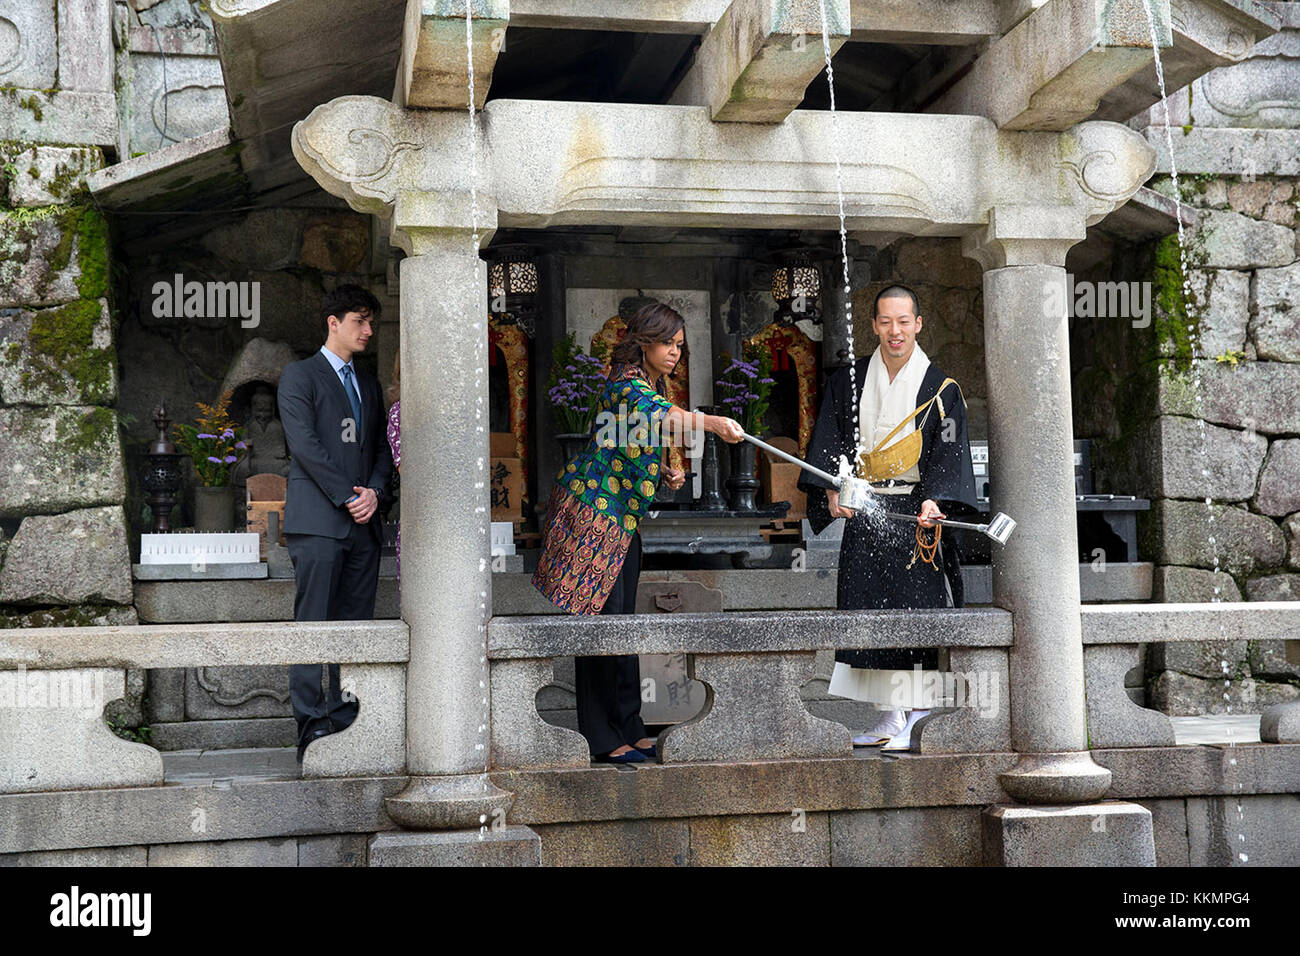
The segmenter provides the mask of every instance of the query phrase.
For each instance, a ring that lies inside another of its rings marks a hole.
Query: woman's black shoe
[[[634,749],[644,755],[648,761],[657,761],[657,755],[655,746],[645,747],[636,747],[634,744]]]
[[[605,763],[624,764],[645,762],[647,758],[643,753],[635,748],[621,755],[614,756],[610,754],[596,755],[592,758],[593,762]]]

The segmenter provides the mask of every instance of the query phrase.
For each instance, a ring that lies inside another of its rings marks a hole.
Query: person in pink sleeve
[[[394,467],[400,476],[401,441],[400,434],[400,353],[395,356],[390,385],[386,393],[387,400],[392,403],[387,415],[387,439],[390,446]],[[400,591],[401,572],[400,567],[400,521],[396,537],[396,558],[399,586]]]

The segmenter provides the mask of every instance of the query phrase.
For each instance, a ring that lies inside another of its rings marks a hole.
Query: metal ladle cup
[[[744,440],[823,479],[839,489],[839,503],[841,507],[855,511],[870,508],[874,494],[868,481],[854,476],[834,476],[754,437],[742,432]],[[1000,511],[986,523],[977,524],[938,518],[931,519],[934,523],[983,533],[999,544],[1005,544],[1016,525],[1016,521]],[[888,518],[914,523],[917,516],[886,512]]]

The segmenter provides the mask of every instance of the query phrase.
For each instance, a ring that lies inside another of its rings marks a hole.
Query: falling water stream
[[[472,260],[474,264],[474,288],[476,295],[485,287],[480,271],[477,187],[477,144],[473,45],[472,0],[466,0],[465,32],[467,56],[468,96],[468,138]],[[475,750],[482,753],[484,770],[481,776],[482,789],[486,793],[491,789],[486,767],[490,758],[488,732],[490,723],[488,709],[488,681],[489,671],[486,621],[490,614],[487,604],[488,590],[481,590],[479,596],[481,653],[479,686],[482,710]],[[475,384],[477,433],[483,433],[486,428],[483,424],[484,404],[482,384],[484,369],[480,365],[475,372]],[[479,479],[474,488],[482,490],[485,486],[484,460],[481,456],[478,460]],[[480,815],[479,841],[485,840],[488,829],[488,819],[485,813]],[[486,332],[481,318],[472,325],[473,332],[486,342]],[[489,567],[491,562],[480,558],[480,573]],[[490,521],[490,514],[483,519]]]
[[[1190,278],[1182,216],[1182,205],[1164,73],[1156,24],[1150,0],[1143,0],[1148,21],[1161,102],[1164,113],[1164,135],[1168,154],[1177,229],[1177,241],[1184,303],[1189,301],[1191,293]],[[1200,370],[1194,350],[1191,365],[1193,393],[1195,397],[1202,458],[1201,476],[1206,482],[1206,504],[1208,520],[1207,538],[1213,558],[1213,603],[1220,603],[1222,599],[1219,581],[1220,565],[1217,543],[1215,535],[1212,490],[1210,486],[1209,453]],[[1233,855],[1243,864],[1248,862],[1242,825],[1244,817],[1241,796],[1240,772],[1234,772],[1238,764],[1231,724],[1231,666],[1227,658],[1228,641],[1224,619],[1219,615],[1219,629],[1225,655],[1220,664],[1224,677],[1223,697],[1226,709],[1229,757],[1237,817],[1237,847]],[[1187,328],[1193,343],[1199,344],[1196,327],[1189,317]]]

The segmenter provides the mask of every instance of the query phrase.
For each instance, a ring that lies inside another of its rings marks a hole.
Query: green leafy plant
[[[1238,350],[1232,349],[1215,356],[1215,359],[1218,364],[1227,365],[1232,368],[1236,368],[1246,357],[1245,352]]]

